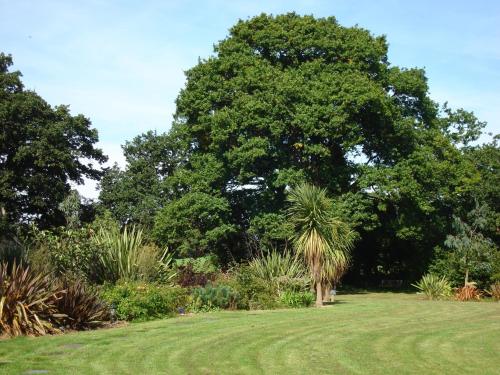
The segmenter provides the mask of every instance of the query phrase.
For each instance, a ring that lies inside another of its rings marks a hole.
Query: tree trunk
[[[321,282],[316,282],[316,307],[321,307],[323,306],[322,291],[322,287]]]
[[[465,281],[464,286],[467,286],[468,282],[469,274],[469,270],[470,269],[466,268]]]
[[[324,284],[323,287],[323,302],[330,302],[330,292],[331,286],[328,284]]]

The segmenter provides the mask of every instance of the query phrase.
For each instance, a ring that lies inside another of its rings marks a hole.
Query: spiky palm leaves
[[[131,280],[137,278],[139,274],[139,265],[141,260],[143,240],[143,234],[142,230],[135,227],[127,228],[126,226],[122,233],[119,229],[101,228],[96,235],[95,239],[99,245],[103,248],[100,254],[100,260],[102,271],[102,278],[105,280],[115,282],[120,279],[124,279]]]
[[[257,257],[250,261],[248,267],[248,271],[258,278],[275,285],[280,295],[285,288],[291,288],[301,290],[305,290],[309,289],[311,282],[307,269],[303,262],[294,255],[288,251],[281,254],[276,251],[272,251],[264,256]]]
[[[102,302],[96,293],[92,291],[81,282],[77,280],[69,280],[59,281],[48,274],[36,272],[25,266],[13,264],[11,268],[4,262],[0,267],[0,334],[5,334],[11,336],[28,335],[37,336],[49,333],[56,333],[61,332],[62,327],[69,327],[73,329],[83,329],[100,325],[108,318],[109,312],[107,305]]]
[[[0,333],[4,333],[10,336],[29,335],[41,335],[59,332],[58,326],[62,323],[64,315],[59,313],[56,306],[57,302],[64,295],[64,290],[56,286],[48,275],[30,272],[29,268],[14,264],[10,267],[4,262],[0,267]]]
[[[291,204],[288,211],[289,217],[295,228],[295,234],[293,238],[294,248],[298,255],[302,255],[307,263],[316,287],[316,306],[322,306],[323,285],[326,281],[331,282],[338,280],[347,268],[349,260],[349,252],[352,246],[354,237],[348,226],[332,216],[333,201],[327,197],[326,190],[307,184],[302,184],[291,190],[287,199]]]

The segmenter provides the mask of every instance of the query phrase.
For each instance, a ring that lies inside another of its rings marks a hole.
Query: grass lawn
[[[468,303],[421,300],[413,294],[371,293],[339,296],[339,303],[320,309],[315,308],[291,310],[220,312],[135,324],[120,328],[37,338],[20,338],[0,341],[0,373],[11,374],[45,373],[52,374],[316,374],[498,374],[500,370],[500,303],[474,302]]]

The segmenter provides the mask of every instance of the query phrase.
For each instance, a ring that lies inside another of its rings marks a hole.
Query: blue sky
[[[175,107],[174,101],[184,82],[184,71],[212,53],[213,44],[225,37],[228,29],[239,19],[245,19],[263,12],[276,14],[290,11],[322,17],[334,15],[343,26],[360,25],[376,35],[386,34],[389,44],[389,60],[393,65],[425,68],[429,79],[431,97],[439,102],[448,101],[450,106],[472,110],[482,120],[488,122],[487,132],[500,133],[500,1],[491,0],[475,1],[338,1],[243,1],[231,0],[221,1],[101,1],[97,0],[75,1],[45,1],[0,0],[0,51],[13,54],[14,68],[22,71],[26,87],[35,90],[51,104],[69,104],[74,114],[82,113],[91,119],[100,134],[100,144],[112,161],[123,165],[120,144],[151,128],[161,132],[169,129]],[[87,197],[96,197],[95,184],[88,183],[79,189]]]

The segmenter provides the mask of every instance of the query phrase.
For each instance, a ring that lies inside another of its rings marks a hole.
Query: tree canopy
[[[409,277],[419,276],[427,266],[435,246],[443,243],[451,228],[451,217],[456,207],[471,206],[480,189],[482,173],[491,174],[491,169],[479,170],[473,158],[466,156],[485,125],[464,109],[452,110],[431,100],[424,69],[391,66],[387,56],[388,46],[385,36],[375,36],[360,27],[343,27],[333,17],[317,18],[290,13],[276,16],[265,14],[239,22],[229,30],[229,36],[215,45],[213,54],[186,72],[186,84],[178,96],[174,124],[168,134],[146,133],[125,147],[126,155],[133,155],[133,160],[125,171],[110,172],[108,185],[103,179],[101,199],[123,221],[125,216],[154,227],[157,241],[197,254],[209,251],[227,253],[231,257],[245,256],[251,249],[250,243],[255,240],[274,245],[285,241],[289,227],[268,218],[282,218],[286,208],[287,189],[306,181],[324,189],[335,199],[336,215],[355,226],[361,238],[353,252],[354,272],[365,277],[388,274]],[[146,217],[138,216],[144,202],[150,202]],[[120,200],[120,191],[126,192],[128,198]],[[126,201],[127,209],[116,209]],[[156,225],[151,219],[156,214]]]
[[[99,179],[101,175],[98,165],[106,160],[101,150],[94,146],[98,140],[97,130],[92,128],[90,120],[82,115],[71,116],[68,106],[61,105],[54,108],[33,91],[25,89],[21,80],[21,73],[17,71],[12,72],[8,70],[12,63],[11,56],[0,53],[0,211],[0,218],[2,222],[2,232],[9,225],[20,222],[33,221],[43,227],[57,223],[64,224],[64,215],[57,207],[70,192],[70,182],[82,183],[84,178]]]

